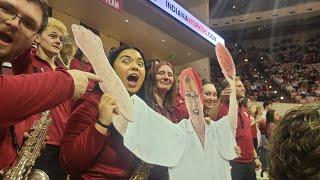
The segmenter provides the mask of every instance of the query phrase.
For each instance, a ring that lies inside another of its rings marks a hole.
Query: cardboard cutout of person
[[[113,119],[113,125],[122,136],[126,130],[127,122],[132,120],[133,112],[133,105],[130,99],[128,92],[119,77],[111,66],[105,54],[102,43],[101,39],[91,31],[82,26],[73,24],[71,27],[74,37],[75,41],[77,45],[88,58],[96,74],[99,74],[104,81],[99,84],[101,90],[106,93],[110,93],[117,101],[118,110],[120,114],[114,114]]]
[[[189,119],[185,119],[177,124],[173,124],[167,119],[151,110],[143,101],[136,96],[132,97],[134,104],[134,114],[141,116],[134,116],[133,121],[128,123],[127,131],[124,137],[125,146],[136,155],[148,163],[161,165],[169,167],[169,173],[170,179],[201,179],[205,180],[220,179],[231,179],[230,166],[228,160],[233,160],[236,156],[234,149],[236,143],[232,126],[228,116],[223,117],[220,121],[216,121],[208,124],[205,121],[203,113],[203,106],[201,88],[201,82],[199,77],[192,68],[184,70],[181,74],[181,91],[183,92],[188,112],[190,116]]]
[[[234,149],[236,143],[234,135],[237,125],[237,119],[232,117],[237,113],[238,108],[235,96],[235,86],[234,75],[225,77],[229,80],[232,91],[230,95],[230,105],[228,115],[224,117],[220,120],[209,124],[205,123],[203,112],[203,104],[201,96],[201,81],[199,84],[199,77],[193,69],[187,69],[181,73],[181,78],[182,89],[189,115],[189,119],[184,119],[178,124],[174,124],[166,118],[153,110],[141,99],[135,95],[131,96],[133,107],[132,121],[126,121],[124,117],[131,117],[121,114],[123,124],[117,128],[124,137],[124,145],[139,158],[148,163],[169,167],[169,175],[171,180],[180,179],[201,179],[206,180],[219,179],[231,179],[231,175],[228,160],[233,160],[236,156]],[[73,25],[73,31],[77,37],[76,41],[78,45],[89,58],[93,60],[92,65],[98,69],[94,71],[105,79],[104,83],[113,83],[117,86],[106,86],[113,89],[106,90],[116,98],[122,99],[124,97],[119,97],[119,93],[129,95],[125,88],[119,79],[102,53],[102,44],[100,38],[82,27]],[[225,61],[234,63],[232,58]],[[132,106],[128,105],[129,111]],[[121,103],[128,103],[121,101]]]

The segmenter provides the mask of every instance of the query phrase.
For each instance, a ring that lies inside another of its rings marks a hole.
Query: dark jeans
[[[45,148],[41,151],[41,155],[40,156],[37,160],[35,164],[34,168],[43,170],[43,171],[47,173],[51,180],[65,180],[67,176],[64,172],[60,165],[59,156],[60,150],[60,146],[50,145],[47,144]]]
[[[250,163],[242,163],[234,161],[230,161],[230,163],[232,167],[231,173],[232,177],[232,180],[256,180],[255,165],[255,163],[254,162]]]

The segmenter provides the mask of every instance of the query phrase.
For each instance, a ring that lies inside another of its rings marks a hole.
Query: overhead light
[[[265,83],[267,83],[267,80],[265,80]]]
[[[236,48],[238,45],[236,42],[235,44]]]
[[[269,87],[270,88],[272,88],[271,84]]]
[[[237,8],[235,7],[237,6],[233,5],[233,9]]]
[[[261,56],[261,60],[265,59],[263,58],[265,57]]]
[[[239,50],[240,54],[242,51],[240,48]]]
[[[188,55],[191,56],[191,53],[189,51]]]
[[[125,22],[128,23],[130,21],[127,19],[125,19]]]
[[[280,99],[283,100],[284,98],[285,97],[281,96]]]
[[[248,59],[246,58],[243,60],[246,62],[248,62]]]
[[[162,39],[162,42],[165,42],[165,39]]]
[[[273,92],[276,94],[279,92],[275,91]]]

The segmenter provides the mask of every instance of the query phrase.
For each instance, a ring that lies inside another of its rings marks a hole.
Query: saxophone
[[[22,147],[19,151],[17,161],[8,169],[4,172],[3,176],[3,180],[23,180],[34,179],[49,180],[48,175],[44,172],[38,169],[32,169],[35,163],[36,159],[40,156],[40,152],[42,148],[43,148],[45,144],[45,140],[48,129],[52,122],[50,115],[50,111],[48,110],[41,113],[41,119],[33,124],[33,130],[28,138],[24,143]]]
[[[147,180],[149,175],[150,175],[151,171],[154,166],[154,165],[146,163],[142,161],[138,164],[138,166],[131,177],[130,176],[130,180]]]

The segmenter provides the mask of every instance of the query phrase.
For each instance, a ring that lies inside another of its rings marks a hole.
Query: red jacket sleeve
[[[222,103],[221,103],[219,107],[218,113],[215,120],[217,121],[220,120],[220,119],[228,114],[229,106],[228,104]]]
[[[0,125],[6,124],[10,124],[15,123],[20,121],[17,119],[24,119],[32,115],[52,108],[71,98],[74,92],[74,85],[72,77],[64,70],[58,70],[54,72],[49,72],[33,74],[22,75],[8,76],[0,76],[0,97],[1,101],[0,106]]]
[[[105,144],[108,140],[108,136],[102,134],[95,129],[95,123],[98,118],[98,103],[100,100],[100,95],[96,94],[87,93],[76,103],[79,103],[73,111],[67,125],[65,130],[64,135],[61,146],[60,156],[60,160],[63,167],[66,172],[71,175],[77,175],[81,174],[84,170],[89,169],[96,159],[98,155],[103,148]]]

